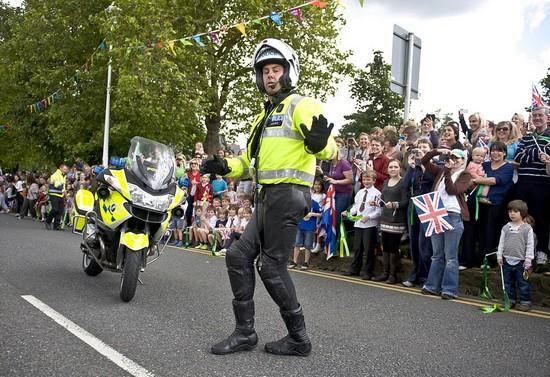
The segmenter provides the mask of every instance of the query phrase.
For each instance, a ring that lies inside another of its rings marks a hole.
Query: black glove
[[[328,139],[335,124],[331,123],[327,126],[328,122],[326,118],[321,114],[318,118],[314,116],[312,122],[311,128],[308,130],[304,124],[300,124],[300,127],[304,135],[305,139],[305,145],[309,151],[313,154],[315,154],[323,150],[327,144]]]
[[[231,172],[231,169],[229,168],[226,160],[221,158],[217,155],[215,155],[210,159],[208,159],[203,162],[200,170],[201,174],[221,175],[225,175]]]

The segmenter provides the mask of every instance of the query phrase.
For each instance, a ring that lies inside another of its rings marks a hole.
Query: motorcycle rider
[[[66,181],[65,177],[69,169],[65,163],[61,163],[56,171],[49,177],[48,194],[51,205],[51,209],[45,221],[45,225],[46,229],[52,229],[52,221],[53,221],[53,230],[60,230],[60,225],[61,217],[64,212],[64,207],[65,185]]]
[[[310,191],[315,175],[316,159],[331,160],[336,152],[336,143],[330,134],[333,127],[323,116],[321,106],[314,98],[303,97],[295,93],[300,71],[297,55],[289,45],[277,39],[265,39],[257,47],[253,60],[257,88],[268,97],[264,108],[253,122],[246,150],[240,157],[229,159],[223,159],[216,155],[203,163],[203,172],[237,178],[250,176],[259,189],[255,196],[255,211],[240,240],[233,244],[226,255],[228,273],[234,297],[233,308],[237,327],[229,337],[211,347],[211,352],[215,354],[226,354],[250,349],[257,344],[257,335],[254,328],[254,304],[253,297],[255,285],[254,261],[257,257],[256,268],[269,294],[278,306],[289,334],[280,340],[265,344],[265,351],[274,354],[307,356],[311,351],[311,343],[306,331],[302,308],[297,299],[294,285],[287,270],[288,258],[296,236],[297,224],[309,211],[310,201]]]

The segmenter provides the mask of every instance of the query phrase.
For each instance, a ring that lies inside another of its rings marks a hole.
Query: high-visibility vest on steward
[[[63,197],[65,192],[65,177],[59,168],[57,171],[51,175],[50,179],[49,180],[48,193],[50,196]]]
[[[329,160],[335,157],[337,148],[334,138],[330,136],[324,149],[314,155],[307,151],[304,142],[304,136],[300,128],[300,124],[304,124],[307,128],[311,127],[312,117],[322,115],[322,105],[313,98],[305,97],[295,94],[290,94],[265,117],[265,108],[253,121],[250,135],[254,135],[254,130],[265,120],[265,125],[261,139],[258,160],[255,165],[259,184],[267,184],[291,183],[311,187],[314,180],[316,168],[316,159]],[[248,177],[252,150],[252,141],[249,140],[246,151],[240,156],[227,160],[231,171],[226,177],[242,178]]]

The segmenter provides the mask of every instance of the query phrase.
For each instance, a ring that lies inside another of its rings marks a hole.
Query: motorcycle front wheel
[[[124,262],[121,279],[120,288],[120,297],[123,301],[127,302],[131,301],[135,294],[136,289],[138,280],[138,275],[140,270],[141,264],[141,252],[137,251],[127,251]]]
[[[96,276],[102,272],[103,270],[101,266],[87,253],[83,253],[83,255],[82,266],[85,273],[90,276]]]

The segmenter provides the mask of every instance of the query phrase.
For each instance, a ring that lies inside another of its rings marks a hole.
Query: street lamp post
[[[112,58],[113,57],[109,56],[107,79],[106,100],[105,111],[104,130],[103,147],[102,164],[104,167],[108,167],[109,151],[109,141],[110,119],[110,99],[111,87],[112,65]],[[116,17],[120,8],[116,7],[114,1],[110,6],[106,8],[105,12],[111,16],[111,32],[113,29],[113,17]],[[109,54],[112,49],[112,43],[110,43],[109,48]]]

